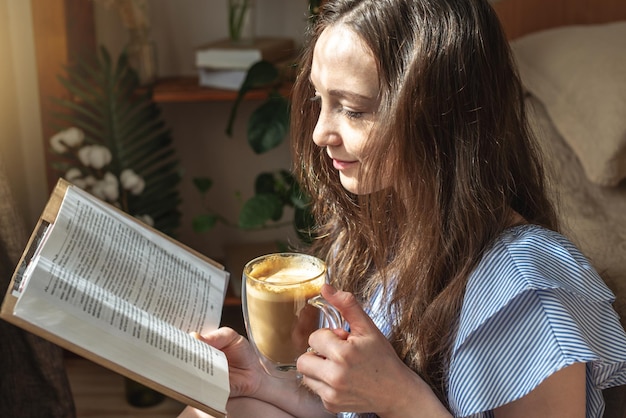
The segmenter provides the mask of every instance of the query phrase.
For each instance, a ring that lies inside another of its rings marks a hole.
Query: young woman
[[[204,337],[206,341],[226,351],[230,361],[232,394],[229,416],[309,416],[374,414],[383,417],[601,417],[604,405],[600,389],[626,383],[626,337],[611,306],[614,297],[585,258],[559,231],[555,211],[545,192],[543,168],[525,116],[522,90],[498,19],[486,0],[339,0],[327,2],[305,48],[293,94],[291,128],[296,174],[312,198],[318,229],[313,251],[328,262],[332,285],[324,288],[323,295],[338,308],[351,327],[349,332],[326,329],[317,330],[308,341],[313,350],[298,359],[304,389],[295,383],[273,379],[264,374],[245,339],[227,328]],[[203,416],[189,408],[183,416]]]

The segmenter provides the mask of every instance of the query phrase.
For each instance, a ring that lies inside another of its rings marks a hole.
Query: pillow
[[[513,41],[511,45],[524,88],[543,103],[556,129],[577,155],[590,181],[603,186],[614,186],[626,177],[626,21],[597,25],[566,26],[533,33]]]

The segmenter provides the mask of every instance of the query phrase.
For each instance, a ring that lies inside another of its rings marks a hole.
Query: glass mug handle
[[[320,295],[318,295],[308,300],[308,304],[309,304],[321,310],[325,317],[328,322],[330,328],[335,329],[345,329],[346,324],[341,315],[339,311],[334,307]]]

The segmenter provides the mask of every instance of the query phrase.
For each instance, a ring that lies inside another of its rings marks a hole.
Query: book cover
[[[253,63],[263,60],[274,63],[287,59],[296,53],[294,39],[275,37],[261,37],[255,38],[253,43],[247,44],[238,44],[226,39],[213,42],[200,46],[196,51],[196,65],[198,68],[205,67],[213,69],[232,70],[247,70]]]
[[[229,393],[228,365],[224,353],[194,338],[192,332],[205,333],[219,326],[229,275],[219,264],[63,180],[59,180],[32,234],[7,290],[0,313],[2,319],[181,402],[193,406],[217,417],[225,417],[225,407]]]

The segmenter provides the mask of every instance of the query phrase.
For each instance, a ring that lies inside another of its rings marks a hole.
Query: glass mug
[[[242,306],[244,321],[249,341],[258,355],[266,372],[272,376],[284,378],[297,377],[296,366],[296,359],[308,349],[308,335],[325,324],[332,328],[343,328],[344,324],[339,312],[322,298],[320,294],[321,289],[326,280],[327,271],[325,262],[313,256],[296,253],[275,253],[261,256],[249,261],[244,267],[242,281]]]

